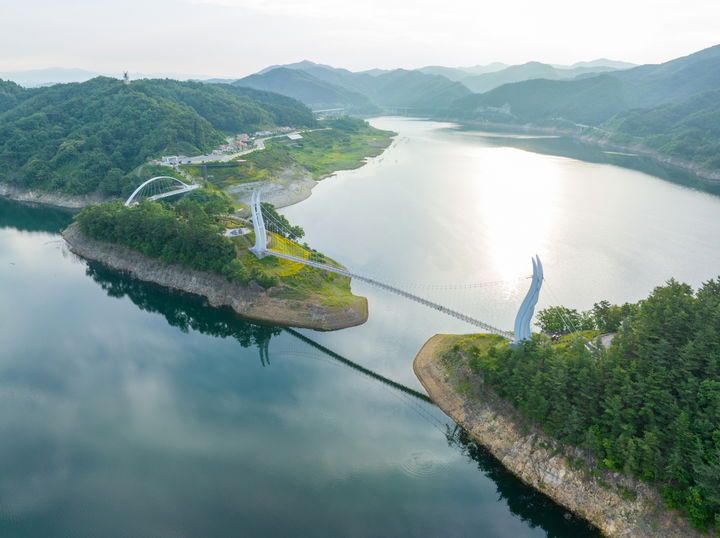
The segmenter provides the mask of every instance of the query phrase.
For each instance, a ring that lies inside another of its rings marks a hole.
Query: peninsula
[[[705,283],[698,291],[672,280],[635,305],[614,306],[602,301],[592,312],[582,314],[556,306],[537,314],[543,329],[572,314],[588,329],[616,330],[607,349],[596,336],[600,331],[585,330],[553,340],[540,333],[512,348],[498,335],[436,335],[426,342],[414,360],[413,369],[433,401],[515,475],[598,527],[606,536],[629,537],[701,536],[716,535],[720,525],[720,504],[718,500],[718,413],[720,402],[720,371],[717,354],[708,349],[716,345],[720,280]]]

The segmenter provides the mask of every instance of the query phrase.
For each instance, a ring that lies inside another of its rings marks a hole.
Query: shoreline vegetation
[[[599,528],[603,534],[610,537],[661,538],[672,536],[699,538],[708,535],[693,529],[676,511],[665,510],[660,495],[646,483],[606,470],[587,469],[584,462],[588,454],[573,447],[564,446],[523,417],[510,403],[501,398],[465,365],[450,366],[444,358],[457,343],[477,335],[437,334],[429,339],[420,350],[413,361],[414,373],[434,403],[477,442],[487,448],[507,469],[524,482]]]
[[[574,128],[536,125],[491,122],[478,120],[449,119],[459,125],[475,129],[479,128],[495,134],[519,135],[523,134],[538,135],[546,135],[565,137],[581,142],[600,149],[626,153],[630,156],[639,156],[648,158],[659,165],[673,168],[689,174],[705,187],[720,188],[720,170],[710,170],[703,168],[700,164],[667,155],[639,143],[634,144],[622,143],[605,137],[599,129],[590,126]]]
[[[415,358],[414,371],[436,404],[477,439],[520,478],[593,523],[609,536],[717,536],[720,526],[720,354],[717,347],[720,328],[720,278],[703,283],[697,290],[671,279],[640,302],[618,306],[603,300],[584,313],[558,305],[538,311],[537,319],[542,332],[512,346],[503,337],[487,334],[463,335],[438,335],[429,340]]]
[[[242,156],[242,160],[225,163],[208,163],[204,165],[180,165],[178,171],[171,167],[144,163],[134,171],[133,186],[155,175],[171,175],[186,181],[191,178],[198,182],[207,184],[210,188],[225,192],[239,201],[247,201],[253,189],[263,188],[264,200],[279,208],[297,203],[309,197],[313,188],[320,181],[340,171],[360,168],[371,158],[381,155],[391,144],[396,133],[373,128],[363,120],[348,117],[321,122],[321,128],[303,133],[300,140],[278,139],[266,140],[264,147]],[[80,209],[91,203],[101,203],[116,198],[98,191],[85,194],[73,194],[61,191],[27,187],[0,181],[0,196],[16,201],[36,203],[70,209]],[[123,192],[133,190],[128,187]]]

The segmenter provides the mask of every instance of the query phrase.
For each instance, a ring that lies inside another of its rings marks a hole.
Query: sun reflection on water
[[[536,254],[542,254],[556,221],[555,214],[552,207],[560,186],[558,163],[559,159],[542,159],[523,151],[511,148],[494,148],[490,150],[483,148],[476,155],[478,168],[482,171],[473,185],[472,195],[480,208],[475,214],[478,233],[485,235],[488,249],[482,254],[502,279],[514,279],[531,273],[530,257]]]

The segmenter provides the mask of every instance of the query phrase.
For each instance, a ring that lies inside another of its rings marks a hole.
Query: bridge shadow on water
[[[86,273],[110,296],[117,298],[127,297],[142,310],[162,315],[168,324],[184,332],[192,330],[208,335],[234,339],[244,348],[257,347],[262,366],[270,366],[268,350],[271,339],[285,332],[321,354],[334,360],[361,374],[423,402],[423,405],[433,405],[426,395],[376,373],[324,346],[305,334],[293,329],[255,323],[244,320],[228,308],[212,308],[200,297],[134,279],[127,275],[94,262],[88,262]],[[449,446],[454,447],[477,465],[478,470],[495,483],[498,499],[505,501],[510,511],[533,528],[542,528],[548,537],[597,537],[602,536],[597,529],[581,518],[574,516],[543,493],[528,486],[514,476],[486,449],[471,439],[467,432],[446,419],[444,432]],[[423,419],[428,420],[427,416],[414,409]]]

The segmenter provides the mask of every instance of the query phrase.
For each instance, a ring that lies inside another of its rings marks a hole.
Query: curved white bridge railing
[[[148,199],[155,200],[191,191],[200,187],[200,185],[195,183],[189,184],[186,183],[177,178],[169,176],[157,176],[147,180],[137,187],[125,202],[125,206],[129,207],[136,203],[135,199],[145,187],[159,180],[170,180],[177,183],[180,187],[169,191],[149,196]]]

